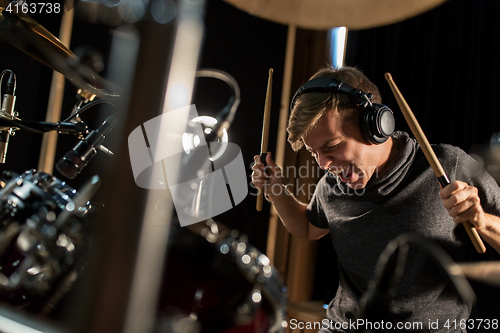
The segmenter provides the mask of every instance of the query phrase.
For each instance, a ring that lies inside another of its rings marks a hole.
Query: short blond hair
[[[330,92],[309,92],[299,96],[290,115],[287,128],[288,136],[288,141],[294,151],[298,151],[304,144],[302,138],[312,129],[327,110],[332,110],[337,108],[340,115],[345,119],[359,123],[360,115],[360,108],[346,93]],[[381,97],[378,88],[358,69],[354,67],[345,66],[338,69],[328,66],[321,69],[313,75],[310,79],[321,77],[331,77],[341,81],[350,86],[368,93],[373,94],[372,102],[381,103]]]

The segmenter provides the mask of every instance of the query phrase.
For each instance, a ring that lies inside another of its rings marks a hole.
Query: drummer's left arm
[[[479,197],[477,188],[461,181],[454,181],[442,189],[440,193],[441,198],[445,207],[455,223],[461,223],[466,221],[470,221],[482,238],[498,252],[500,253],[500,218],[484,212]]]

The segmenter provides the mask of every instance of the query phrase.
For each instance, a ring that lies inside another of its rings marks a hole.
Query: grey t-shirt
[[[327,318],[338,325],[330,325],[323,331],[345,332],[341,329],[332,329],[355,319],[359,312],[359,299],[367,289],[368,282],[373,279],[377,261],[389,242],[402,234],[414,234],[436,242],[457,262],[465,260],[474,249],[463,227],[455,224],[445,208],[439,196],[440,186],[417,142],[403,132],[397,132],[392,136],[399,148],[397,157],[381,174],[376,171],[365,188],[353,190],[329,172],[319,181],[307,211],[308,220],[317,227],[330,229],[330,236],[337,255],[340,273],[339,288],[327,311]],[[420,247],[411,244],[403,276],[397,286],[397,293],[391,304],[387,319],[395,324],[399,322],[414,323],[418,332],[439,331],[428,327],[433,323],[439,322],[440,331],[459,332],[453,324],[449,330],[443,327],[448,323],[457,322],[470,316],[471,304],[463,304],[447,277],[431,259],[429,255]],[[478,187],[482,206],[486,212],[500,217],[500,189],[492,177],[479,168],[475,160],[457,147],[442,144],[432,146],[450,180],[461,180]]]

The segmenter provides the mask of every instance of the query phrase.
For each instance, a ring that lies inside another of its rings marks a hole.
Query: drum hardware
[[[14,131],[23,129],[31,132],[41,134],[52,131],[56,131],[60,134],[74,134],[78,136],[88,133],[88,126],[82,121],[76,123],[68,122],[46,122],[42,121],[22,120],[17,117],[10,119],[0,116],[0,126],[2,126],[13,129]]]
[[[10,87],[4,97],[0,114],[0,128],[1,132],[0,145],[0,163],[4,163],[6,156],[9,137],[14,135],[16,131],[22,129],[31,132],[41,134],[52,131],[56,131],[60,134],[75,134],[79,140],[84,140],[87,135],[91,133],[87,125],[81,120],[80,116],[94,106],[105,103],[115,106],[114,100],[104,98],[104,99],[93,100],[96,95],[85,95],[81,89],[77,92],[79,97],[70,116],[63,121],[55,122],[51,122],[27,120],[22,120],[19,116],[19,112],[14,110],[14,106],[15,98],[14,94],[15,88],[15,75],[9,70],[2,71],[2,78],[5,73],[10,72],[9,84],[13,76],[14,78],[14,89]],[[104,146],[100,144],[96,147],[109,155],[113,156],[113,152]],[[5,107],[10,105],[9,110]],[[82,103],[87,103],[83,107]]]
[[[87,95],[90,94],[102,98],[117,98],[121,95],[116,92],[118,88],[98,75],[95,70],[81,63],[79,57],[66,47],[61,41],[28,15],[17,11],[18,6],[10,6],[14,9],[10,11],[5,10],[10,2],[6,0],[0,0],[0,37],[12,45],[41,63],[64,75],[75,87],[85,90]]]
[[[14,134],[16,129],[24,129],[39,133],[56,130],[60,133],[71,133],[76,134],[80,140],[84,140],[89,131],[79,117],[84,111],[97,104],[104,103],[114,104],[113,100],[120,97],[119,88],[101,77],[96,73],[103,68],[102,58],[98,52],[89,48],[83,48],[77,49],[78,55],[69,50],[62,42],[29,16],[21,11],[23,5],[12,5],[8,0],[0,0],[0,37],[41,63],[62,74],[77,88],[77,101],[70,115],[66,121],[54,123],[40,122],[22,122],[18,117],[0,117],[0,126],[5,123],[9,130],[9,134]],[[113,155],[112,151],[99,143],[98,148],[109,155]],[[102,98],[102,102],[93,100],[97,97]],[[0,136],[0,148],[3,140]]]
[[[17,9],[23,6],[10,6],[14,10],[5,10],[10,3],[6,0],[0,0],[0,37],[41,63],[63,74],[77,89],[77,99],[70,116],[65,121],[54,123],[20,121],[17,112],[7,115],[4,111],[0,116],[0,126],[4,125],[12,136],[16,130],[21,129],[29,130],[36,133],[43,133],[55,130],[61,133],[69,133],[76,134],[79,139],[84,139],[85,135],[89,133],[85,124],[81,121],[80,116],[84,111],[97,104],[104,103],[115,105],[114,100],[120,97],[117,87],[101,77],[96,73],[103,68],[102,58],[98,52],[89,48],[81,48],[77,50],[78,55],[69,50],[61,41],[28,15]],[[112,155],[109,149],[100,144],[99,148],[106,153]],[[97,97],[102,98],[102,101],[93,100]]]
[[[96,151],[97,148],[109,155],[112,156],[113,152],[105,146],[101,144],[105,136],[117,123],[117,112],[111,116],[96,130],[90,131],[87,125],[81,120],[80,116],[94,106],[105,103],[116,106],[115,101],[107,98],[92,100],[94,96],[84,95],[81,88],[77,96],[79,98],[73,108],[71,115],[63,121],[56,122],[52,122],[25,120],[20,120],[18,111],[13,111],[13,105],[10,106],[10,112],[4,112],[4,108],[0,114],[0,127],[2,130],[1,135],[7,134],[7,138],[0,137],[0,162],[5,162],[8,141],[8,137],[15,134],[15,131],[21,129],[40,134],[52,131],[56,131],[60,134],[74,134],[81,140],[77,146],[86,145],[84,153],[85,159],[85,165],[79,166],[80,162],[71,160],[69,167],[63,167],[63,171],[58,168],[62,175],[72,179],[77,173],[71,172],[71,177],[65,170],[71,170],[74,165],[79,165],[78,172],[85,166]],[[15,75],[9,70],[5,70],[4,73],[11,72],[11,77]],[[4,100],[9,97],[16,97],[6,94]],[[105,125],[110,123],[114,124],[110,127]],[[69,152],[63,159],[65,160],[67,155],[73,152]],[[83,107],[82,103],[87,103]]]
[[[196,78],[214,78],[225,82],[229,87],[231,91],[231,96],[227,103],[215,117],[215,124],[211,125],[209,131],[205,132],[206,136],[206,143],[215,142],[224,137],[234,119],[237,110],[240,103],[240,88],[236,80],[229,74],[223,71],[216,69],[200,69],[195,72]]]
[[[77,123],[81,122],[80,116],[91,108],[96,106],[100,104],[108,104],[116,108],[116,102],[112,99],[104,98],[95,100],[91,99],[90,100],[85,97],[81,95],[81,90],[78,91],[77,97],[78,99],[74,106],[70,116],[63,120],[63,122],[68,122],[77,124]],[[109,149],[102,145],[99,145],[99,149],[108,155],[112,156],[113,154]],[[89,131],[82,133],[77,137],[82,141],[85,137],[81,134],[89,134]],[[87,103],[86,104],[82,106],[83,103]]]
[[[360,303],[360,309],[356,320],[364,319],[373,322],[381,322],[388,314],[390,303],[396,294],[396,289],[407,265],[406,261],[409,245],[415,244],[433,259],[441,271],[445,273],[454,287],[460,299],[463,303],[475,303],[477,299],[474,291],[459,266],[453,260],[446,251],[435,242],[415,234],[403,234],[390,241],[380,256],[375,269],[374,279],[369,282],[367,290],[362,296]],[[358,328],[353,332],[372,332],[362,327]]]
[[[22,129],[31,132],[41,134],[52,131],[56,131],[60,134],[74,134],[79,138],[83,138],[83,135],[89,132],[88,127],[82,120],[75,123],[71,122],[47,122],[41,121],[21,120],[18,116],[17,110],[14,115],[4,113],[0,114],[0,126],[2,129],[0,133],[0,163],[5,163],[6,159],[9,137],[15,135],[16,131]]]
[[[99,187],[99,178],[95,176],[83,186],[79,193],[64,182],[46,173],[30,170],[20,175],[4,171],[2,178],[6,185],[0,192],[0,300],[17,308],[21,308],[40,313],[48,313],[69,289],[84,266],[85,255],[90,245],[89,231],[92,225],[82,222],[93,209],[89,201]]]
[[[458,263],[457,268],[455,274],[463,274],[468,278],[497,287],[500,287],[500,261],[481,261],[483,262],[465,263]]]
[[[189,328],[189,332],[234,332],[247,330],[253,332],[284,332],[285,313],[287,298],[287,292],[276,270],[270,263],[269,258],[250,245],[246,236],[210,219],[209,220],[185,227],[174,226],[171,235],[171,245],[167,252],[166,273],[163,281],[164,285],[160,294],[159,307],[159,325],[171,328],[177,325]]]
[[[88,163],[97,153],[96,147],[113,155],[113,153],[106,148],[102,146],[102,143],[109,132],[115,127],[118,122],[118,115],[115,113],[106,119],[97,129],[92,131],[71,150],[66,153],[59,161],[56,165],[58,171],[67,178],[72,179],[77,176]]]

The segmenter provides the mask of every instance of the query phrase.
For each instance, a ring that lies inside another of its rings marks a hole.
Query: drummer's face
[[[357,189],[365,187],[369,180],[378,172],[379,168],[385,161],[381,161],[381,156],[377,152],[376,146],[366,142],[363,138],[359,126],[351,121],[344,120],[337,110],[338,109],[326,111],[309,133],[302,138],[305,144],[306,149],[314,156],[317,162],[322,169],[327,170],[339,176],[342,181],[352,188]]]

